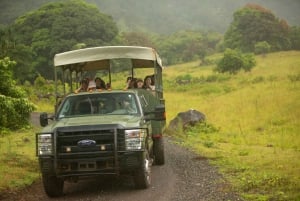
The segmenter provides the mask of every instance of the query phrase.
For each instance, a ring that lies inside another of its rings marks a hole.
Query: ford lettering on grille
[[[86,140],[82,140],[77,142],[78,146],[83,147],[95,146],[96,145],[96,141],[87,139]]]

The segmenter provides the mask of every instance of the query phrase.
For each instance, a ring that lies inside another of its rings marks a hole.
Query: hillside
[[[259,4],[264,7],[273,11],[278,18],[286,19],[290,25],[295,25],[299,26],[300,18],[299,12],[300,8],[300,0],[271,0],[226,0],[222,1],[216,0],[191,0],[187,1],[181,0],[167,0],[163,1],[155,0],[142,0],[138,1],[132,0],[112,0],[108,1],[96,0],[86,0],[87,2],[95,4],[99,7],[100,11],[112,16],[117,23],[121,31],[146,31],[156,33],[171,33],[180,30],[200,30],[209,30],[221,32],[225,31],[232,20],[232,15],[235,10],[250,2]],[[53,2],[59,0],[16,0],[12,1],[4,0],[0,0],[0,24],[9,24],[17,17],[27,12],[38,8],[48,2]]]

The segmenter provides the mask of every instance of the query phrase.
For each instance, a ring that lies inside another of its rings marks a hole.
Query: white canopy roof
[[[108,69],[110,64],[110,60],[115,59],[132,59],[132,68],[153,68],[154,66],[162,68],[162,63],[160,58],[156,51],[152,48],[145,47],[131,46],[105,46],[101,47],[98,47],[81,49],[62,53],[56,54],[54,58],[54,67],[61,67],[73,70],[95,70]]]

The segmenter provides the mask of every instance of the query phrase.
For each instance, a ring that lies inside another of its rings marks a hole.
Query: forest
[[[299,26],[300,18],[299,12],[300,8],[300,2],[297,0],[238,0],[191,0],[187,1],[181,0],[166,0],[162,1],[158,0],[111,0],[107,1],[99,0],[85,0],[89,3],[95,4],[102,13],[112,16],[117,24],[120,31],[130,32],[134,31],[143,32],[147,32],[163,34],[170,34],[182,30],[209,30],[224,33],[228,27],[232,20],[232,16],[233,12],[249,3],[253,3],[258,4],[273,11],[276,16],[287,21],[292,26]],[[12,1],[4,0],[0,0],[0,24],[10,24],[18,17],[25,14],[27,12],[35,10],[47,3],[61,1],[59,0],[16,0]]]

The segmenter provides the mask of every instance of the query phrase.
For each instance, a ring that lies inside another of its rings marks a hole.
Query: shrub
[[[0,129],[17,129],[22,127],[28,124],[29,117],[31,112],[35,109],[34,105],[25,98],[26,94],[25,90],[19,87],[15,86],[15,82],[12,78],[12,73],[11,69],[16,63],[8,58],[3,58],[5,59],[0,60],[0,116]]]
[[[295,82],[300,81],[300,73],[292,75],[288,75],[288,79],[292,82]]]
[[[26,99],[24,98],[13,98],[0,95],[0,129],[6,128],[13,129],[18,129],[28,125],[31,112],[35,109],[35,106]]]
[[[243,54],[239,51],[238,50],[226,49],[223,57],[219,62],[217,65],[216,71],[219,72],[224,73],[228,72],[231,74],[235,74],[242,69],[243,69],[247,72],[251,71],[251,70],[256,64],[256,62],[253,54]]]
[[[260,42],[256,43],[254,48],[255,48],[254,52],[256,53],[254,54],[263,54],[263,55],[270,52],[271,48],[271,46],[268,42],[264,41],[262,42]]]

